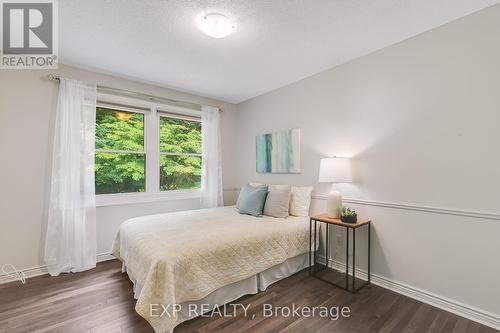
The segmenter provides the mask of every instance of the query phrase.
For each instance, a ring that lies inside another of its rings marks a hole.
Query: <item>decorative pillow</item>
[[[309,216],[309,211],[311,200],[311,195],[314,187],[298,187],[292,186],[291,190],[290,209],[290,215],[297,216]]]
[[[266,184],[251,182],[246,185],[248,185],[252,187],[267,186]],[[236,204],[236,208],[239,209],[240,196],[238,196]],[[241,191],[240,189],[240,195],[241,193],[242,189]]]
[[[247,214],[255,216],[261,216],[262,214],[268,191],[268,187],[266,185],[254,187],[250,185],[245,185],[240,192],[238,200],[238,209],[239,213],[243,214]]]
[[[289,216],[289,210],[291,190],[289,186],[288,189],[274,189],[270,187],[266,200],[263,213],[265,215],[280,218],[285,218]]]
[[[276,190],[286,190],[291,191],[291,185],[268,185],[269,189],[269,191]]]
[[[258,183],[254,183],[250,182],[250,183],[247,184],[251,186],[253,187],[266,186],[267,186],[266,184]],[[236,209],[240,208],[240,196],[238,196],[238,199],[236,201]],[[240,192],[241,194],[241,189]]]

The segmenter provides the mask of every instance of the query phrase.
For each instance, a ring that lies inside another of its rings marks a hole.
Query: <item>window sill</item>
[[[104,194],[96,195],[96,207],[123,205],[156,202],[177,200],[196,199],[200,199],[200,190],[175,190],[171,191],[158,193],[131,193],[109,194]]]

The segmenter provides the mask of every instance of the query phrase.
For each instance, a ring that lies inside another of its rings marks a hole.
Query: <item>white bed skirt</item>
[[[308,267],[308,254],[306,253],[287,260],[281,264],[274,266],[262,272],[240,281],[231,284],[216,290],[200,300],[181,303],[181,310],[177,313],[178,319],[176,325],[202,314],[202,313],[194,314],[188,310],[194,307],[200,310],[203,303],[205,309],[226,304],[248,294],[254,294],[267,289],[267,287],[276,282],[292,275],[299,271]],[[127,269],[124,262],[121,272],[126,272],[133,283],[134,298],[138,300],[142,287]]]

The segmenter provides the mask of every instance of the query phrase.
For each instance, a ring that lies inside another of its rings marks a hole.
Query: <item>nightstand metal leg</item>
[[[345,278],[346,290],[349,290],[349,285],[348,281],[349,273],[349,229],[350,228],[346,227],[346,247],[345,264],[346,268],[345,269]]]
[[[329,265],[329,250],[330,246],[329,239],[329,225],[327,222],[326,227],[326,240],[325,249],[326,253],[325,262],[326,269],[328,269]]]
[[[368,223],[368,283],[372,282],[371,281],[371,223]]]
[[[314,220],[314,236],[313,255],[313,265],[312,263],[313,271],[313,275],[315,275],[316,271],[316,265],[315,267],[316,259],[317,239],[317,222],[318,221]]]
[[[352,271],[352,290],[354,291],[356,290],[355,285],[355,259],[356,241],[356,230],[355,228],[352,230],[353,234],[353,250]]]
[[[308,255],[309,271],[309,275],[311,275],[311,266],[312,244],[312,219],[310,219],[309,224],[309,248]]]

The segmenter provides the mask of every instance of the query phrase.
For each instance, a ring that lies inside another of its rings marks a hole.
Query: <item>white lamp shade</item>
[[[324,158],[320,160],[319,182],[345,183],[352,182],[352,178],[350,160],[347,158],[333,157],[331,158]]]

